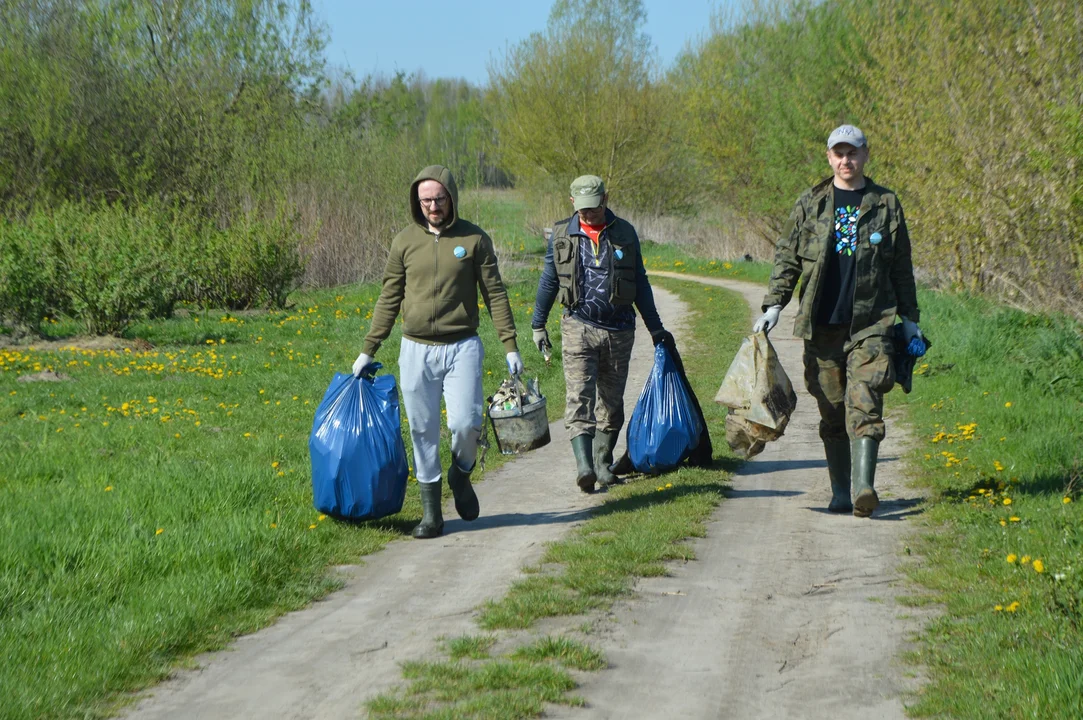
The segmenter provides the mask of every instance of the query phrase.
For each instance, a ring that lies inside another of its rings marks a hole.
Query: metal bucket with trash
[[[537,377],[525,384],[517,375],[505,380],[497,391],[488,401],[488,414],[498,450],[505,455],[512,455],[543,447],[551,441],[545,398],[539,390]]]

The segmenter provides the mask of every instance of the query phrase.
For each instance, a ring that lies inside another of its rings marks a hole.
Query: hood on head
[[[458,199],[457,186],[450,170],[442,165],[430,165],[419,172],[412,184],[410,190],[410,202],[411,214],[417,224],[424,228],[428,228],[428,223],[422,211],[418,194],[418,187],[421,182],[428,180],[435,180],[444,186],[450,198],[449,216],[450,220],[446,227],[453,225],[457,219],[457,211]]]

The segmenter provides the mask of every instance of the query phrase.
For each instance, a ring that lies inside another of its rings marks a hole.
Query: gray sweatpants
[[[441,395],[445,400],[453,461],[463,470],[471,470],[474,465],[484,417],[482,380],[481,375],[484,350],[480,338],[476,336],[446,345],[426,345],[402,338],[399,359],[400,383],[413,445],[415,475],[420,483],[436,482],[442,478],[439,451],[441,428]]]

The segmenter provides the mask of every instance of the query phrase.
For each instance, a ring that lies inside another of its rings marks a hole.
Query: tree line
[[[827,174],[824,147],[827,131],[844,121],[860,125],[871,137],[870,175],[898,192],[907,208],[919,272],[930,282],[1083,316],[1083,255],[1080,159],[1083,142],[1083,15],[1068,0],[863,1],[755,0],[734,16],[722,16],[667,69],[643,29],[646,16],[641,0],[556,0],[545,28],[510,47],[492,63],[487,86],[414,75],[356,79],[327,67],[323,52],[327,34],[308,0],[3,0],[0,11],[0,319],[33,328],[51,313],[76,313],[95,332],[117,332],[133,318],[168,315],[177,302],[233,307],[281,304],[296,284],[330,285],[377,277],[390,235],[406,221],[405,189],[417,168],[432,161],[450,165],[464,187],[517,186],[536,196],[563,194],[569,178],[588,171],[604,174],[620,207],[642,213],[677,215],[692,223],[719,205],[745,219],[768,250],[798,193]],[[107,298],[75,299],[72,278],[94,267],[179,267],[149,295],[128,277]]]

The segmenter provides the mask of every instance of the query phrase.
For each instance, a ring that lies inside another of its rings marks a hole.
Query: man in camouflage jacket
[[[753,326],[754,332],[771,330],[800,280],[799,305],[793,334],[804,340],[805,381],[811,395],[816,399],[821,417],[819,432],[824,445],[832,491],[829,510],[868,518],[879,504],[874,483],[878,444],[884,438],[883,396],[894,384],[892,329],[897,315],[901,318],[907,339],[921,335],[909,237],[901,205],[894,193],[863,175],[869,152],[865,133],[851,125],[842,125],[829,135],[827,157],[834,174],[801,195],[776,246],[774,268],[762,306],[764,314]]]

